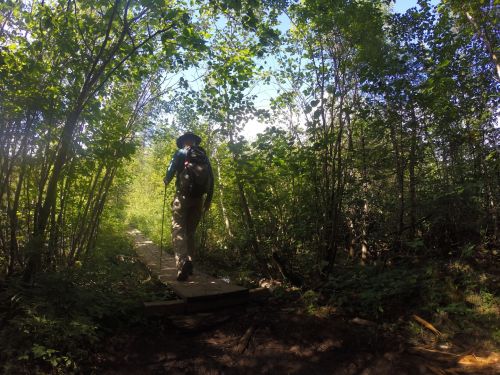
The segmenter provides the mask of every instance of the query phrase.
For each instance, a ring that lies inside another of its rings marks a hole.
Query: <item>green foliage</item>
[[[370,267],[366,268],[357,268],[331,276],[323,292],[330,296],[330,302],[345,311],[368,319],[397,317],[410,307],[416,305],[421,292],[425,287],[425,282],[421,270],[403,267],[383,270],[377,267]]]
[[[128,1],[107,2],[97,1],[7,2],[2,4],[0,76],[0,89],[4,94],[0,99],[1,142],[0,195],[2,217],[0,229],[11,238],[2,242],[0,250],[5,254],[8,272],[12,273],[19,269],[25,271],[25,279],[31,279],[39,271],[73,263],[89,255],[94,249],[100,219],[111,187],[116,176],[135,151],[138,144],[136,136],[160,111],[161,99],[167,100],[162,83],[164,77],[196,62],[207,50],[203,36],[186,3],[182,1]]]
[[[314,314],[316,311],[318,307],[319,295],[318,293],[311,290],[307,290],[302,296],[301,298],[306,310],[309,314]]]
[[[170,248],[170,208],[175,184],[167,186],[165,211],[163,178],[178,135],[188,129],[201,135],[216,175],[214,199],[198,230],[198,260],[214,273],[254,286],[261,277],[283,279],[302,288],[305,309],[313,314],[325,300],[348,313],[376,319],[394,319],[411,310],[460,320],[464,331],[497,322],[498,296],[485,259],[493,264],[498,250],[499,165],[498,158],[498,68],[496,61],[495,7],[482,1],[443,0],[436,8],[427,0],[403,14],[391,14],[389,0],[221,1],[128,1],[107,2],[97,1],[1,2],[0,41],[0,281],[8,275],[12,281],[2,283],[1,340],[4,369],[13,373],[34,362],[41,371],[78,372],[102,340],[103,332],[142,321],[136,313],[139,300],[171,298],[168,292],[149,282],[141,266],[134,262],[128,242],[119,234],[130,224],[160,243],[162,217],[165,213],[163,244]],[[241,137],[243,127],[255,119],[270,125],[251,142]],[[262,108],[256,92],[270,84],[278,88],[268,108]],[[16,283],[20,272],[36,284],[31,288]],[[281,33],[281,26],[290,23],[290,29]]]
[[[477,272],[470,268],[462,270],[468,277],[463,277],[455,275],[453,281],[453,288],[448,282],[446,287],[433,287],[442,294],[440,304],[433,303],[427,305],[427,312],[433,312],[431,305],[434,309],[436,318],[442,326],[442,329],[446,331],[448,337],[453,338],[455,335],[459,337],[465,333],[470,341],[475,341],[488,350],[494,350],[498,345],[498,330],[496,329],[500,322],[500,297],[496,291],[494,286],[487,283],[477,283],[477,278],[481,279]]]
[[[151,238],[155,243],[160,244],[162,216],[164,193],[164,186],[163,179],[166,174],[166,170],[170,161],[176,150],[175,141],[175,136],[167,133],[154,140],[149,150],[140,150],[127,168],[126,172],[129,183],[125,187],[126,194],[124,197],[126,206],[124,211],[126,215],[125,219],[132,226],[138,228]],[[164,244],[170,244],[170,232],[171,212],[170,208],[175,188],[175,184],[171,183],[167,190],[165,210]]]
[[[446,339],[452,339],[456,334],[459,338],[465,331],[473,339],[480,339],[482,347],[490,349],[498,344],[498,333],[496,329],[500,318],[500,299],[494,285],[490,284],[487,277],[465,263],[458,263],[448,268],[437,267],[431,263],[426,266],[417,266],[409,264],[399,264],[397,268],[381,269],[374,267],[366,267],[339,271],[338,275],[330,278],[328,283],[321,290],[321,295],[350,316],[358,316],[371,320],[375,319],[400,324],[408,319],[411,314],[429,317],[444,334]],[[425,332],[421,326],[412,322],[406,325],[411,339],[418,341],[426,337]]]
[[[129,241],[113,229],[122,231],[123,227],[114,228],[107,226],[101,233],[95,256],[83,261],[74,269],[55,273],[48,273],[39,278],[35,288],[26,288],[12,280],[7,284],[1,295],[2,307],[0,314],[3,323],[0,332],[2,370],[8,373],[30,373],[31,369],[38,368],[41,372],[66,373],[80,372],[94,367],[95,355],[101,350],[106,350],[100,344],[108,335],[119,330],[143,323],[142,302],[147,300],[170,299],[172,295],[150,278],[143,265],[139,263],[133,255]]]

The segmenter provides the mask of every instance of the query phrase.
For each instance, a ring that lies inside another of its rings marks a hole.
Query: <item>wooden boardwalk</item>
[[[228,283],[222,280],[211,277],[198,271],[195,266],[194,273],[187,281],[182,282],[176,281],[177,271],[175,264],[175,260],[173,256],[164,252],[162,258],[160,270],[160,251],[159,247],[145,237],[141,232],[136,229],[132,229],[127,232],[134,242],[134,248],[141,262],[145,264],[151,272],[156,277],[174,291],[180,299],[175,301],[145,302],[145,306],[149,312],[171,314],[179,314],[203,311],[241,304],[247,302],[249,294],[249,290],[243,287]]]

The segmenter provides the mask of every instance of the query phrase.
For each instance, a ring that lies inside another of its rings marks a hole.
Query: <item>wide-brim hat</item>
[[[193,139],[194,143],[197,145],[199,145],[201,143],[202,139],[197,135],[191,132],[187,132],[176,139],[176,144],[178,148],[183,148],[183,145],[184,141],[190,138]]]

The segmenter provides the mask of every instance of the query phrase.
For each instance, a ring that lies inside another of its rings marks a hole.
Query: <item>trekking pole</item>
[[[162,269],[162,263],[163,245],[164,227],[165,211],[166,199],[167,189],[167,185],[165,185],[164,190],[163,203],[162,214],[161,231],[160,250],[159,270],[158,277],[160,280],[160,277]]]
[[[198,256],[202,257],[201,256],[201,252],[205,250],[206,240],[206,222],[205,220],[206,212],[203,208],[203,210],[201,218],[201,234],[199,252]]]

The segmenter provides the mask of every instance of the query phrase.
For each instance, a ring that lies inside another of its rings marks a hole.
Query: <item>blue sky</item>
[[[412,7],[416,6],[417,2],[417,0],[396,0],[394,7],[393,5],[394,12],[402,13],[403,12]],[[431,0],[431,4],[437,5],[436,4],[440,2],[437,0]]]

